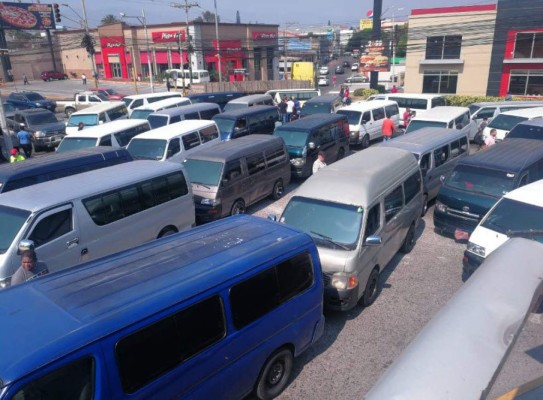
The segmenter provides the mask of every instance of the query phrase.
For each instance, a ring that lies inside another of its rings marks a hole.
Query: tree
[[[372,36],[372,29],[366,29],[361,31],[355,32],[348,42],[345,51],[352,51],[352,49],[360,49],[365,48],[367,42],[371,40]]]
[[[203,13],[202,11],[202,15],[194,19],[193,22],[215,22],[215,14],[212,12],[208,11],[204,11]],[[217,16],[217,21],[220,22],[220,16]]]
[[[101,25],[107,25],[121,22],[116,16],[112,14],[108,14],[101,19]]]
[[[94,39],[90,34],[86,33],[83,36],[81,43],[81,47],[86,49],[87,53],[92,56],[95,52],[95,43]]]

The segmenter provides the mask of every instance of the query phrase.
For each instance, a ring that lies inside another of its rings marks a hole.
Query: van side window
[[[143,124],[139,126],[138,126],[128,129],[115,133],[114,134],[115,137],[120,146],[127,146],[131,139],[137,135],[146,131],[150,129],[149,128],[148,124]]]
[[[446,145],[442,147],[435,150],[434,151],[434,167],[439,167],[439,166],[444,164],[449,158],[449,147],[450,146]]]
[[[99,146],[112,146],[112,142],[111,135],[106,135],[100,139]]]
[[[228,181],[229,181],[233,180],[242,176],[242,173],[240,161],[239,160],[237,161],[233,161],[226,163],[225,167],[224,167],[223,180]]]
[[[420,168],[423,176],[425,176],[428,170],[430,169],[431,165],[431,157],[430,159],[431,153],[423,154],[420,160]]]
[[[90,400],[93,398],[94,391],[94,380],[95,372],[94,359],[90,357],[85,357],[63,366],[49,373],[30,382],[17,391],[12,398],[13,400],[36,399],[67,399]]]
[[[270,168],[276,165],[278,165],[282,163],[287,159],[287,155],[283,147],[280,148],[275,150],[270,150],[266,152],[266,161],[268,168]]]
[[[167,158],[169,158],[178,153],[181,151],[180,139],[178,138],[174,138],[169,142],[167,150],[166,157]]]
[[[459,142],[460,144],[460,154],[464,153],[468,151],[468,141],[466,137],[462,137]]]
[[[169,124],[174,124],[172,123],[180,122],[181,120],[181,116],[179,115],[175,115],[170,118]]]
[[[128,113],[125,105],[123,105],[118,107],[113,109],[114,110],[109,111],[109,114],[110,120],[114,120],[127,116],[127,112]]]
[[[372,110],[374,122],[379,120],[384,119],[385,115],[384,109],[382,108],[377,108],[373,110]]]
[[[103,123],[107,122],[106,115],[105,113],[100,113],[98,117],[99,121],[103,122]]]
[[[201,119],[210,120],[212,119],[214,115],[218,114],[219,112],[218,108],[211,108],[213,109],[203,110],[200,113],[200,115]]]
[[[446,106],[446,103],[444,98],[440,97],[436,97],[431,100],[431,108],[433,108],[439,106]]]
[[[380,226],[380,202],[371,208],[368,212],[365,232],[364,233],[364,240],[369,236],[376,234]]]
[[[264,156],[261,152],[260,154],[253,155],[246,158],[247,167],[249,175],[252,175],[264,170],[265,166]]]
[[[214,125],[212,126],[206,127],[200,130],[200,136],[202,143],[205,143],[218,138],[219,134],[216,126]]]
[[[72,208],[69,208],[50,215],[39,221],[28,238],[36,243],[36,247],[40,246],[66,234],[72,230]]]
[[[232,287],[229,294],[233,321],[236,329],[240,329],[275,309],[283,303],[312,286],[314,279],[311,257],[307,252],[295,256],[250,278],[243,282],[237,284]]]
[[[182,136],[183,146],[185,150],[188,150],[196,147],[200,145],[200,139],[197,132],[191,132]]]
[[[525,186],[527,183],[528,185],[528,174],[525,174],[525,175],[521,177],[518,187]]]
[[[334,141],[334,138],[331,131],[332,126],[328,125],[323,127],[320,130],[321,143],[324,144],[330,143]]]
[[[388,195],[384,198],[385,218],[386,222],[388,222],[400,211],[403,206],[403,194],[402,187],[401,185],[396,188]]]
[[[405,204],[407,204],[420,192],[421,188],[421,177],[419,172],[416,172],[410,176],[404,183]]]
[[[485,118],[492,119],[496,110],[496,107],[486,107],[488,108],[484,108],[477,113],[477,119],[481,119]]]
[[[460,148],[460,141],[458,140],[456,140],[450,143],[451,149],[451,158],[455,158],[456,157],[461,153]]]
[[[248,132],[248,122],[246,118],[241,118],[237,120],[234,128],[234,132],[232,134],[232,138],[235,138],[243,136],[247,134]]]
[[[399,115],[399,109],[397,105],[393,104],[385,107],[385,112],[387,117],[391,117],[395,115]]]
[[[366,113],[365,111],[362,117],[362,123],[365,123],[371,121],[371,116],[370,111],[366,111]]]
[[[226,333],[226,328],[223,304],[220,296],[213,296],[176,313],[153,323],[121,339],[115,347],[123,390],[127,393],[133,393],[141,388],[222,339]]]
[[[144,101],[142,100],[144,99],[137,99],[132,102],[131,107],[133,109],[137,107],[142,106]]]
[[[198,112],[194,112],[192,113],[188,113],[184,115],[184,119],[187,120],[199,120],[200,118],[200,114]]]
[[[454,120],[452,121],[450,121],[448,125],[449,130],[450,129],[453,129],[454,125]]]

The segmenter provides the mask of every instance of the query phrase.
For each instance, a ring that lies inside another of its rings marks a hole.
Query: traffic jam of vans
[[[480,102],[467,107],[447,106],[447,96],[403,93],[378,94],[346,105],[339,96],[310,89],[279,89],[261,93],[219,92],[180,94],[193,73],[193,85],[210,82],[208,71],[172,69],[166,75],[174,81],[175,91],[132,95],[69,114],[65,136],[53,153],[18,162],[0,165],[0,286],[0,317],[3,340],[35,343],[23,353],[18,346],[7,346],[0,362],[0,399],[26,399],[45,392],[48,398],[244,398],[252,394],[261,400],[277,397],[296,377],[292,364],[326,332],[324,310],[343,312],[372,305],[381,292],[381,275],[397,254],[408,254],[416,247],[424,217],[433,219],[435,233],[467,245],[459,261],[465,281],[513,237],[543,242],[543,107],[537,102]],[[242,215],[266,199],[281,205],[280,213],[264,218]],[[29,319],[40,325],[40,336],[27,328]],[[385,132],[390,123],[394,128],[391,137]],[[25,270],[21,259],[33,265]]]

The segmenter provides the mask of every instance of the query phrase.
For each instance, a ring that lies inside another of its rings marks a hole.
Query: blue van
[[[277,106],[263,105],[248,107],[234,110],[215,115],[212,119],[217,123],[221,136],[221,140],[229,140],[252,134],[273,134],[276,125],[280,120]]]
[[[87,148],[71,152],[46,154],[42,157],[28,159],[23,162],[0,165],[0,193],[4,193],[9,191],[68,176],[131,161],[132,157],[126,149],[106,147],[99,147]]]
[[[4,344],[0,361],[0,399],[173,399],[240,399],[253,392],[261,399],[275,398],[288,384],[293,368],[293,359],[311,346],[322,334],[324,325],[322,272],[316,247],[309,236],[293,228],[257,217],[240,215],[157,240],[74,268],[47,275],[0,292],[0,342]]]
[[[209,92],[207,93],[202,93],[192,94],[188,96],[193,104],[204,102],[215,103],[219,105],[223,112],[226,104],[230,101],[246,95],[246,93],[242,92]]]

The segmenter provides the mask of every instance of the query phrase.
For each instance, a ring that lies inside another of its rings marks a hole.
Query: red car
[[[103,95],[110,100],[122,100],[122,98],[126,97],[126,94],[124,94],[120,93],[113,89],[109,88],[92,88],[91,90],[98,93]]]
[[[41,79],[43,79],[43,81],[60,80],[64,80],[68,79],[68,76],[64,73],[56,71],[45,71],[41,73]]]

